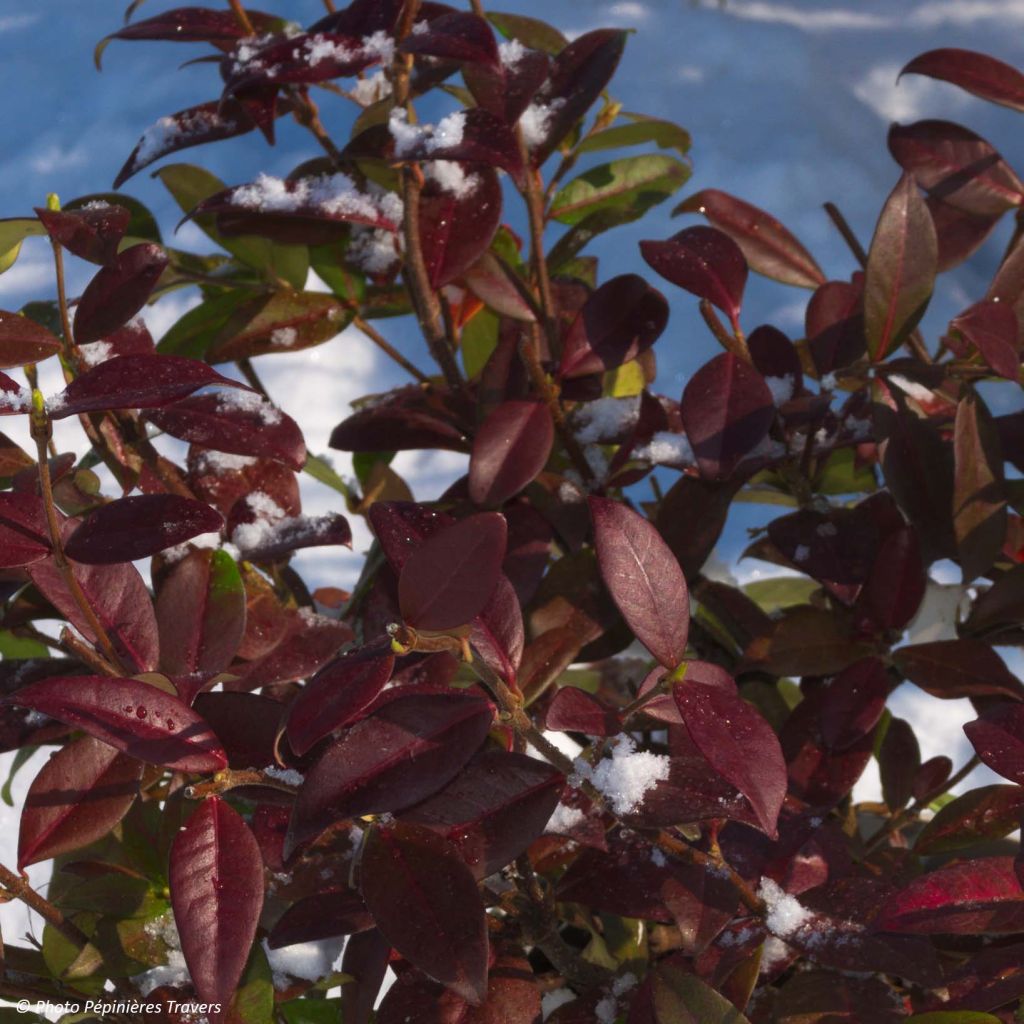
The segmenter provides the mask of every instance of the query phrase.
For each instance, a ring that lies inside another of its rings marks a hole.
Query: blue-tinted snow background
[[[991,141],[1018,170],[1024,168],[1021,115],[974,99],[954,87],[912,76],[897,84],[897,71],[920,51],[949,46],[980,50],[1018,66],[1024,65],[1024,0],[853,0],[846,7],[805,0],[779,4],[769,0],[602,2],[593,0],[500,0],[496,7],[545,18],[572,37],[596,27],[623,26],[635,29],[612,90],[626,109],[675,120],[692,132],[694,175],[680,196],[710,186],[733,193],[777,215],[809,248],[830,277],[846,278],[855,264],[820,208],[826,199],[838,203],[864,244],[868,243],[879,207],[899,176],[884,144],[889,122],[939,117],[962,122]],[[197,45],[112,42],[100,74],[92,66],[93,45],[122,22],[123,0],[7,0],[0,9],[0,61],[7,90],[0,125],[0,216],[26,215],[53,190],[64,199],[107,189],[144,129],[162,116],[217,96],[217,72],[206,64],[178,70],[179,64],[206,51]],[[351,331],[317,349],[257,359],[256,364],[272,395],[304,427],[310,450],[324,454],[330,429],[347,414],[350,399],[404,382],[400,371]],[[256,134],[165,159],[202,164],[233,185],[249,180],[262,170],[282,175],[319,151],[307,133],[282,119],[277,147],[270,150]],[[677,397],[687,377],[716,351],[689,295],[657,281],[673,304],[669,329],[658,345],[659,389]],[[940,702],[904,687],[893,700],[895,712],[914,721],[926,757],[945,752],[963,762],[967,746],[959,726],[972,715],[966,701]],[[1009,223],[991,237],[969,265],[942,277],[924,327],[931,340],[951,316],[981,297],[1006,244]],[[643,238],[663,238],[696,219],[669,220],[668,205],[594,243],[602,279],[641,268],[636,243]],[[747,329],[768,321],[798,338],[808,293],[752,277],[742,318]],[[14,269],[0,277],[0,309],[16,310],[24,301],[53,294],[48,247],[32,239]],[[420,498],[434,498],[465,464],[460,455],[415,453],[395,461]],[[941,569],[917,628],[919,640],[947,635],[959,600],[958,573]],[[328,548],[300,558],[301,570],[317,584],[351,585],[368,535],[357,532],[356,554]],[[728,530],[718,553],[724,569],[745,580],[767,567],[735,562],[749,526],[767,523],[779,510],[747,505]],[[154,210],[169,241],[179,213],[168,194],[144,172],[123,187]],[[145,314],[155,335],[161,333],[197,299],[178,291]],[[261,7],[307,25],[324,14],[321,0],[267,0]],[[323,93],[323,119],[336,138],[346,139],[355,108]],[[412,325],[387,321],[386,334],[424,366],[427,357]],[[13,903],[0,912],[5,939],[17,941],[26,928],[25,914]],[[8,811],[0,837],[0,860],[15,863],[16,817]],[[1000,413],[1020,406],[1020,389],[1006,385],[987,394]],[[307,511],[324,511],[338,496],[312,483],[304,493]],[[208,249],[206,237],[189,225],[175,239],[184,248]],[[64,423],[58,437],[63,449],[82,448],[76,426]],[[14,795],[20,801],[43,753],[20,774]],[[140,19],[179,4],[149,0],[136,15]],[[863,779],[857,795],[877,793],[877,775]],[[78,265],[69,287],[76,294],[87,280]],[[348,459],[335,452],[336,469],[349,473]],[[44,386],[55,392],[60,383],[44,373]],[[508,219],[521,228],[517,209]],[[434,120],[441,106],[425,109]],[[46,869],[31,872],[42,882]]]

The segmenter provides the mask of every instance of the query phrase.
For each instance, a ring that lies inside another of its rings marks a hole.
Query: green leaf
[[[202,358],[219,333],[239,308],[252,299],[251,291],[233,290],[209,299],[184,314],[164,335],[156,347],[160,353],[198,358]]]
[[[556,196],[551,205],[550,216],[561,223],[575,226],[597,210],[627,210],[637,218],[653,206],[665,200],[687,180],[691,172],[690,166],[672,157],[657,153],[620,159],[588,170],[565,186]]]
[[[145,205],[133,197],[116,192],[91,193],[68,202],[64,208],[70,212],[95,202],[104,202],[121,206],[129,210],[130,218],[125,235],[120,245],[121,250],[138,241],[150,241],[162,245],[162,236],[155,217]]]
[[[495,313],[485,308],[477,312],[462,329],[460,341],[461,356],[466,377],[471,380],[477,377],[484,367],[497,346],[499,319]]]
[[[834,450],[820,470],[815,485],[815,492],[826,495],[835,495],[871,493],[877,490],[877,482],[870,465],[857,465],[855,448],[847,447]]]
[[[357,307],[362,303],[366,292],[366,283],[363,277],[348,270],[345,264],[347,242],[336,242],[330,244],[314,247],[309,249],[311,268],[332,291],[339,298],[346,303]]]
[[[360,486],[365,489],[373,468],[379,463],[383,463],[385,466],[390,465],[395,456],[396,452],[356,452],[352,456],[353,468]]]
[[[355,500],[352,490],[342,477],[335,471],[329,461],[324,458],[307,452],[306,462],[302,470],[313,478],[340,493],[350,500]]]
[[[956,1010],[958,1011],[936,1011],[915,1015],[906,1019],[905,1024],[1000,1024],[1000,1019],[988,1013],[973,1011]]]
[[[317,1000],[305,998],[281,1004],[278,1009],[287,1024],[341,1024],[341,999],[331,999]]]
[[[12,267],[20,252],[21,245],[25,238],[36,236],[44,236],[46,231],[41,222],[35,218],[6,218],[0,220],[0,274]]]
[[[559,53],[568,43],[567,38],[557,29],[543,21],[530,17],[516,14],[500,12],[489,12],[486,17],[506,38],[517,39],[526,46],[546,52],[553,55]]]
[[[8,630],[0,630],[0,655],[4,660],[33,658],[40,657],[45,658],[49,656],[49,648],[42,642],[37,639],[18,637]]]
[[[11,790],[12,784],[17,773],[31,758],[39,748],[38,746],[26,746],[17,750],[11,764],[6,781],[0,791],[0,798],[10,807],[14,806]]]
[[[255,944],[233,1000],[230,1014],[230,1018],[240,1024],[271,1024],[274,1017],[274,989],[271,970],[265,953],[261,944]]]
[[[638,145],[652,142],[664,149],[675,149],[680,153],[685,155],[691,147],[691,136],[684,128],[668,121],[640,114],[623,112],[620,116],[629,119],[631,123],[614,126],[586,137],[576,149],[579,154]]]
[[[819,589],[819,584],[815,581],[802,576],[782,576],[754,581],[741,588],[762,610],[769,615],[778,610],[796,605],[808,603],[811,595]]]
[[[695,975],[680,967],[663,965],[654,974],[652,993],[654,1017],[658,1024],[749,1024],[748,1019],[728,1000],[710,987]]]

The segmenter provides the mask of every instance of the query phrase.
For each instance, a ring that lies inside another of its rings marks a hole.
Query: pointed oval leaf
[[[983,712],[979,718],[964,725],[964,731],[981,760],[998,774],[1018,784],[1024,784],[1024,704],[1007,702],[994,705]]]
[[[401,695],[351,727],[342,738],[328,748],[306,777],[294,806],[287,850],[319,834],[334,821],[364,814],[396,811],[419,802],[446,785],[468,761],[489,731],[494,714],[490,703],[468,693]]]
[[[399,606],[407,624],[417,629],[443,630],[466,624],[483,610],[495,590],[506,550],[507,528],[504,518],[498,513],[479,513],[448,526],[432,536],[408,558],[399,577]]]
[[[455,11],[449,14],[444,14],[427,22],[424,31],[419,31],[406,37],[401,46],[402,52],[418,54],[462,62],[478,63],[495,67],[499,65],[498,49],[492,29],[484,19],[468,12]]]
[[[878,658],[867,658],[856,662],[839,674],[830,685],[821,706],[820,717],[822,738],[829,748],[836,750],[848,747],[870,733],[881,718],[891,686],[884,664]]]
[[[168,257],[161,246],[147,242],[133,246],[119,253],[114,262],[100,270],[89,283],[76,308],[73,327],[75,342],[80,345],[99,340],[123,326],[143,307],[168,263]]]
[[[568,685],[560,688],[545,713],[545,727],[550,730],[579,732],[593,736],[608,736],[617,734],[621,728],[619,716],[595,697],[578,687]]]
[[[12,312],[0,311],[0,368],[5,369],[42,361],[60,351],[62,346],[60,340],[42,325],[26,316]]]
[[[915,853],[936,854],[971,848],[980,841],[1001,838],[1017,830],[1024,812],[1024,790],[1020,786],[990,785],[972,790],[945,804],[925,826],[914,843]]]
[[[653,1024],[749,1024],[748,1019],[725,997],[694,974],[675,964],[665,963],[653,973],[650,996],[653,1013]]]
[[[727,193],[714,189],[705,189],[686,199],[673,210],[673,215],[684,213],[699,213],[704,215],[712,225],[730,236],[739,246],[751,269],[765,276],[789,285],[814,289],[825,283],[825,276],[813,258],[802,245],[778,220],[759,208]]]
[[[968,637],[903,646],[893,652],[893,663],[907,678],[932,696],[949,699],[968,697],[1001,696],[1024,701],[1024,685],[1010,672],[1002,658],[990,645]]]
[[[56,751],[36,776],[26,796],[21,818],[18,840],[18,868],[22,871],[27,866],[88,845],[103,837],[124,817],[136,796],[143,769],[142,762],[119,752],[109,745],[86,735]]]
[[[386,940],[416,967],[476,1006],[487,996],[488,944],[484,907],[473,876],[451,844],[431,830],[416,825],[398,824],[371,829],[365,840],[359,862],[360,888],[367,906]]]
[[[689,597],[685,579],[679,564],[653,524],[619,502],[592,496],[589,500],[594,526],[595,546],[602,578],[620,611],[635,635],[666,669],[675,669],[684,659],[689,628]]]
[[[951,321],[950,327],[960,333],[964,339],[976,348],[988,366],[998,374],[1008,380],[1017,381],[1021,371],[1021,356],[1019,350],[1019,334],[1017,316],[1011,304],[988,300],[984,300],[973,305]]]
[[[959,48],[942,48],[925,52],[916,57],[903,68],[900,75],[911,73],[923,75],[952,83],[981,98],[1020,111],[1024,111],[1024,75],[1013,67],[988,55]]]
[[[230,1002],[244,970],[255,935],[263,903],[264,871],[258,843],[240,815],[218,797],[210,797],[194,812],[173,842],[170,856],[169,879],[171,903],[185,961],[199,999],[225,1006]]]
[[[173,494],[147,494],[118,499],[94,510],[66,540],[65,551],[70,558],[83,563],[97,565],[130,562],[150,556],[204,533],[219,532],[224,520],[217,511],[205,503]]]
[[[905,172],[882,208],[869,249],[864,292],[865,328],[869,353],[874,361],[881,361],[904,341],[922,317],[932,294],[937,271],[938,247],[933,219],[912,176]]]
[[[97,676],[51,677],[22,688],[4,699],[5,703],[32,709],[84,731],[134,758],[150,763],[185,772],[215,772],[227,766],[226,758],[218,740],[202,718],[175,697],[149,684],[132,679]]]
[[[554,438],[554,428],[550,413],[544,403],[527,401],[503,402],[489,414],[474,439],[469,468],[469,492],[471,500],[478,505],[500,505],[526,487],[543,469],[549,457]]]
[[[695,226],[683,230],[665,241],[642,241],[640,245],[642,256],[655,271],[668,280],[720,308],[733,324],[737,324],[748,272],[747,262],[740,247],[726,234],[713,227]]]
[[[49,405],[51,418],[59,419],[85,412],[129,408],[150,408],[168,405],[191,394],[200,388],[214,385],[251,390],[239,382],[223,376],[200,360],[174,356],[153,354],[119,356],[104,362],[75,378]]]
[[[114,263],[117,257],[118,246],[127,229],[131,215],[127,208],[103,201],[96,201],[78,209],[67,211],[57,211],[36,207],[35,212],[53,240],[63,246],[71,253],[90,262],[106,265]]]
[[[777,833],[777,822],[788,784],[786,763],[777,737],[768,724],[754,708],[740,697],[720,687],[685,681],[673,687],[673,695],[689,736],[715,772],[741,792],[750,803],[763,830],[773,838]]]
[[[0,568],[20,567],[39,561],[49,555],[52,547],[44,502],[37,494],[24,492],[1,492],[0,497]]]
[[[703,366],[689,381],[683,393],[680,412],[687,435],[703,476],[712,479],[728,477],[743,458],[754,450],[766,437],[775,416],[774,399],[763,377],[751,366],[730,353],[722,353]]]
[[[374,927],[374,922],[359,894],[351,890],[322,892],[295,903],[278,919],[268,938],[268,945],[271,950],[299,943],[315,942],[322,939],[343,935],[358,934]]]

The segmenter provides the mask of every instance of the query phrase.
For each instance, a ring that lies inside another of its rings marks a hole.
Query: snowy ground
[[[1024,64],[1024,0],[852,0],[846,5],[808,0],[726,0],[598,3],[593,0],[504,0],[497,6],[547,18],[572,34],[611,24],[636,28],[614,90],[627,109],[672,118],[693,132],[694,178],[684,193],[711,186],[731,192],[773,212],[806,243],[829,275],[843,278],[854,268],[820,208],[824,200],[836,200],[863,241],[868,241],[880,205],[899,174],[884,145],[888,123],[937,116],[961,121],[993,142],[1011,162],[1023,167],[1018,115],[972,98],[947,85],[913,77],[896,84],[898,69],[919,52],[945,45],[981,50],[1014,64]],[[1,216],[23,215],[53,190],[66,198],[107,188],[142,131],[160,116],[212,97],[212,71],[203,65],[176,71],[196,47],[112,42],[100,76],[91,69],[91,45],[120,22],[122,0],[8,0],[0,17],[0,53],[8,83],[17,83],[18,101],[8,98],[0,131]],[[401,378],[360,336],[350,331],[319,349],[257,360],[258,370],[283,408],[302,423],[311,451],[324,452],[329,431],[345,415],[350,399],[397,384]],[[260,169],[281,174],[316,152],[296,127],[281,124],[279,148],[270,151],[254,136],[186,153],[180,159],[205,165],[232,184],[248,180]],[[660,388],[678,395],[686,378],[715,351],[689,297],[674,291],[670,332],[659,346]],[[959,726],[971,713],[966,701],[940,702],[905,687],[892,700],[894,712],[915,722],[925,758],[941,752],[963,761],[967,746]],[[991,237],[973,264],[945,278],[924,326],[933,331],[980,294],[1006,242],[1003,234]],[[666,237],[683,225],[658,210],[595,246],[605,277],[636,268],[638,239]],[[747,329],[767,321],[798,335],[807,295],[752,278],[744,318]],[[46,248],[30,242],[15,269],[0,277],[0,308],[16,310],[23,301],[49,294],[51,280]],[[423,500],[437,495],[464,463],[460,455],[400,456],[395,465]],[[337,551],[300,556],[298,566],[318,583],[351,584],[367,535],[360,533],[353,554]],[[768,521],[776,512],[748,505],[730,526],[719,554],[741,580],[766,568],[755,563],[734,564],[747,527]],[[958,575],[940,570],[921,629],[950,629]],[[150,205],[167,232],[178,217],[172,201],[144,172],[124,189]],[[147,315],[158,334],[187,309],[189,296],[179,293]],[[319,0],[259,4],[308,24],[324,10]],[[427,362],[412,325],[387,323],[388,335],[414,358]],[[0,861],[13,864],[17,829],[13,812],[0,813]],[[12,904],[0,910],[4,935],[15,941],[26,929],[25,916]],[[304,495],[308,512],[326,511],[333,494],[311,481]],[[1019,389],[993,388],[987,397],[1000,412],[1019,402]],[[17,804],[42,758],[39,754],[14,784]],[[201,234],[189,225],[176,238],[183,247],[204,245]],[[328,128],[341,126],[351,115],[325,103]],[[139,17],[176,5],[168,0],[151,0]],[[877,792],[877,778],[868,776],[857,795]],[[334,456],[337,470],[349,471],[345,458]]]

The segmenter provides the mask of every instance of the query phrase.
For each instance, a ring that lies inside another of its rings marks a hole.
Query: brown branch
[[[12,871],[4,865],[0,863],[0,884],[6,891],[36,912],[49,924],[62,934],[76,948],[80,949],[89,943],[89,938],[53,904],[35,890],[26,879]]]
[[[255,29],[247,13],[240,0],[228,0],[230,6],[243,30],[247,36],[252,36],[256,35]]]
[[[376,346],[417,380],[426,384],[430,384],[430,378],[420,370],[403,355],[374,327],[360,316],[356,316],[353,320],[353,325],[372,341]]]
[[[745,338],[739,328],[734,323],[734,332],[730,333],[722,323],[710,301],[706,299],[702,299],[699,304],[699,310],[710,331],[726,351],[748,363],[752,361]]]
[[[852,253],[862,268],[867,266],[867,253],[843,215],[836,205],[831,202],[827,202],[822,206]]]

